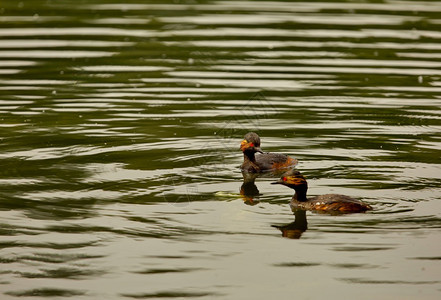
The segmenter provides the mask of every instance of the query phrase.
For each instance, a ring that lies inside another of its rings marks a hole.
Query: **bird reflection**
[[[259,198],[261,194],[260,193],[255,183],[256,178],[261,177],[270,177],[268,178],[281,177],[279,176],[287,170],[273,170],[272,172],[258,173],[253,173],[242,171],[243,182],[240,188],[240,194],[245,204],[250,205],[255,205],[259,203]]]
[[[278,228],[282,232],[282,236],[288,238],[295,239],[299,239],[303,233],[307,230],[307,226],[306,211],[299,209],[293,209],[295,219],[293,222],[283,225],[272,225],[272,227]],[[260,176],[260,175],[256,173],[242,172],[243,182],[240,188],[240,194],[245,204],[250,205],[255,205],[259,203],[260,193],[255,183],[256,178]],[[277,173],[270,173],[271,177],[280,175]]]
[[[240,194],[245,204],[250,205],[255,205],[259,202],[258,198],[259,200],[260,193],[255,183],[255,179],[259,176],[255,173],[242,172],[243,178],[243,182],[240,188]]]
[[[303,233],[307,230],[307,226],[306,211],[304,210],[294,210],[294,213],[295,219],[293,222],[283,225],[273,225],[271,226],[277,228],[282,232],[282,236],[287,238],[294,239],[299,239]]]

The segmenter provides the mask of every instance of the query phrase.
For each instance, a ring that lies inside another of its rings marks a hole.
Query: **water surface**
[[[434,1],[303,2],[289,1],[7,1],[0,3],[0,233],[0,290],[2,299],[32,298],[119,299],[192,298],[209,299],[327,298],[436,299],[440,298],[441,149],[441,3]],[[289,209],[290,189],[272,185],[273,175],[258,177],[251,197],[239,194],[242,185],[240,141],[249,130],[261,134],[263,150],[285,153],[300,160],[297,168],[309,179],[309,194],[342,193],[364,200],[375,208],[371,213],[334,216],[310,213],[295,216]]]

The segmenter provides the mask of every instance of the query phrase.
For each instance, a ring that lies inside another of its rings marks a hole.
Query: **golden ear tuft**
[[[289,184],[296,185],[300,185],[306,183],[306,180],[303,178],[291,176],[292,177],[283,177],[286,178],[286,180],[284,178],[284,182],[285,181]]]

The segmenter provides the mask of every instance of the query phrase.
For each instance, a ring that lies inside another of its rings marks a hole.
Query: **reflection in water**
[[[240,194],[242,199],[244,200],[245,204],[254,205],[259,203],[259,198],[261,195],[257,186],[255,183],[255,180],[260,177],[268,178],[276,178],[285,172],[285,168],[280,170],[273,170],[272,172],[258,173],[253,173],[242,171],[243,182],[240,188]]]
[[[293,239],[299,239],[304,231],[306,231],[307,227],[306,211],[301,209],[293,210],[296,219],[292,222],[284,225],[271,225],[276,228],[277,228],[282,232],[282,236]],[[245,204],[250,205],[255,205],[259,203],[259,199],[260,193],[255,182],[256,178],[258,178],[261,174],[256,173],[242,172],[243,182],[240,188],[240,194]],[[279,176],[278,172],[274,173],[269,173],[275,177]]]
[[[306,231],[307,227],[306,211],[301,209],[293,210],[296,219],[292,222],[284,225],[271,225],[276,228],[277,228],[282,232],[282,236],[293,239],[299,239],[304,231]],[[255,205],[259,203],[259,199],[260,193],[255,182],[255,181],[261,174],[256,173],[242,172],[243,182],[240,188],[240,194],[245,204],[250,205]],[[280,172],[274,172],[268,173],[274,177],[278,177],[280,174]]]
[[[277,228],[282,232],[282,236],[287,238],[294,239],[299,239],[303,233],[307,230],[307,226],[306,211],[304,210],[294,210],[295,219],[293,222],[283,225],[271,225],[276,228]]]
[[[257,173],[242,172],[243,178],[243,182],[240,188],[240,194],[245,204],[252,205],[259,203],[259,197],[260,193],[255,183],[255,179],[260,175]]]

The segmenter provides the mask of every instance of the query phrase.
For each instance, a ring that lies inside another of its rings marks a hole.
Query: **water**
[[[436,1],[334,2],[246,1],[5,1],[0,4],[0,185],[1,253],[0,291],[2,299],[32,298],[119,299],[167,298],[234,299],[317,299],[326,298],[439,299],[441,290],[440,239],[441,217],[441,96],[441,3]],[[375,208],[371,213],[337,216],[309,213],[294,216],[288,205],[292,190],[271,184],[275,176],[258,177],[247,198],[238,193],[242,185],[240,141],[248,130],[261,134],[263,150],[285,153],[300,160],[297,168],[309,179],[309,194],[342,193],[364,200]]]

